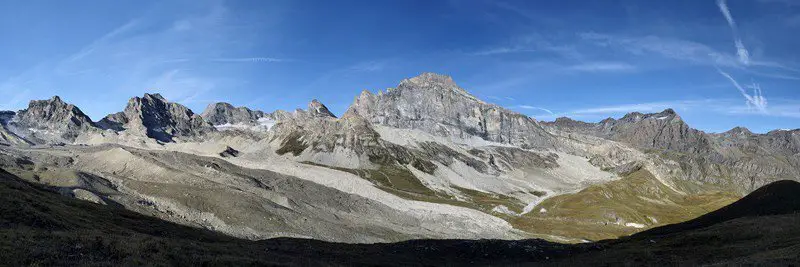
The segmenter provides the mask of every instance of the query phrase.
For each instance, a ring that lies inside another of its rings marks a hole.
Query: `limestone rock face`
[[[336,117],[332,112],[331,113],[327,107],[316,99],[314,99],[309,103],[308,107],[308,111],[312,116],[319,117],[327,117],[336,118]]]
[[[12,132],[16,135],[33,143],[46,143],[73,142],[81,133],[90,129],[95,128],[95,123],[76,106],[65,102],[58,96],[55,96],[50,99],[44,100],[34,100],[30,102],[28,108],[20,111],[14,114],[6,112],[3,116],[4,125]]]
[[[265,118],[265,112],[257,110],[252,110],[246,107],[235,107],[229,103],[221,102],[209,104],[201,116],[205,120],[213,125],[238,124],[252,124],[257,122],[261,118]]]
[[[448,76],[430,73],[425,73],[419,76],[404,80],[397,87],[375,95],[367,91],[361,92],[344,116],[361,116],[373,123],[398,128],[416,129],[444,137],[463,138],[477,137],[494,142],[516,145],[525,148],[545,148],[553,146],[552,137],[533,119],[521,114],[510,111],[498,106],[481,101],[461,88]]]
[[[671,108],[658,113],[645,114],[637,112],[630,113],[618,120],[609,118],[597,123],[589,123],[577,121],[567,118],[559,118],[552,122],[542,123],[549,129],[590,135],[629,144],[649,152],[679,163],[680,172],[675,174],[678,179],[715,184],[733,188],[744,193],[749,192],[765,184],[782,179],[794,179],[800,176],[800,130],[778,130],[763,134],[756,134],[743,127],[737,127],[723,133],[710,134],[691,128]]]
[[[598,123],[589,123],[577,121],[567,118],[559,118],[554,122],[546,122],[545,125],[567,131],[582,133],[631,144],[641,148],[664,149],[690,153],[707,153],[712,151],[710,141],[705,133],[690,127],[671,109],[667,109],[659,113],[645,114],[637,112],[630,113],[618,120],[609,118]]]
[[[27,145],[31,144],[31,143],[23,139],[14,133],[10,131],[7,127],[7,123],[12,120],[16,113],[12,111],[0,111],[0,144],[13,145]]]
[[[200,116],[194,113],[186,107],[177,103],[169,102],[159,94],[145,94],[144,97],[135,97],[129,100],[124,112],[112,114],[104,118],[99,124],[108,129],[122,130],[137,134],[141,134],[154,139],[165,142],[169,142],[174,141],[174,138],[197,138],[211,132],[215,131],[214,127]]]

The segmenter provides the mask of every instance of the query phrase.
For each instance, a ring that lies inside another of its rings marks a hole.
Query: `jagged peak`
[[[563,117],[559,117],[555,119],[555,122],[572,122],[577,121],[568,117],[562,116]]]
[[[753,135],[753,131],[752,133],[748,128],[739,126],[737,126],[725,132],[725,134],[732,134],[741,135],[739,134],[746,135]]]
[[[681,118],[672,108],[668,108],[658,113],[652,113],[630,112],[623,116],[620,120],[627,121],[638,121],[643,119],[647,119],[651,118],[661,120],[670,120],[674,119],[681,120]]]
[[[356,99],[358,100],[363,99],[368,99],[374,96],[374,94],[370,92],[371,91],[364,89],[366,90],[362,90],[362,91]],[[383,92],[379,91],[379,96],[383,94],[381,93]]]
[[[401,84],[405,83],[416,84],[437,84],[456,87],[457,86],[451,76],[428,72],[426,72],[412,78],[404,79]]]
[[[638,120],[646,115],[640,112],[630,112],[623,116],[620,120],[630,121],[633,120]]]
[[[429,92],[437,92],[441,93],[446,92],[452,92],[474,101],[475,101],[485,104],[487,103],[474,96],[456,84],[451,76],[428,72],[426,72],[414,77],[405,79],[401,81],[397,88],[401,90],[421,90]],[[387,90],[386,94],[395,94],[396,91],[391,88]]]
[[[672,108],[668,108],[666,109],[659,113],[659,114],[668,115],[677,115],[677,114]]]
[[[605,119],[604,119],[599,122],[601,124],[605,124],[612,123],[616,120],[613,118],[609,117]]]
[[[80,120],[88,122],[91,122],[87,115],[86,115],[76,106],[72,104],[63,101],[60,97],[56,95],[48,99],[42,100],[31,100],[29,103],[28,108],[19,113],[25,113],[30,111],[33,109],[42,109],[45,107],[50,107],[48,109],[61,109],[66,111],[76,116],[80,117]]]
[[[169,102],[159,93],[155,93],[151,94],[149,93],[145,93],[143,98],[148,99],[154,99],[159,100],[163,102]]]
[[[69,104],[65,102],[59,96],[55,95],[48,99],[38,100],[31,100],[29,103],[29,107],[31,107],[37,105],[49,105],[56,104],[54,105],[65,106]]]
[[[313,99],[308,105],[308,112],[313,115],[319,117],[331,117],[336,118],[336,116],[331,112],[330,112],[328,108],[318,100],[317,99]]]
[[[216,103],[211,103],[207,106],[206,110],[212,109],[215,108],[225,108],[232,109],[237,108],[232,105],[232,104],[225,102],[214,102]]]

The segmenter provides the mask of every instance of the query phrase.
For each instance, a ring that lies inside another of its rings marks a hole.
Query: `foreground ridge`
[[[588,244],[567,245],[537,240],[503,241],[499,240],[416,240],[398,243],[363,245],[321,242],[312,240],[280,238],[256,242],[236,239],[211,232],[170,223],[117,208],[75,200],[62,196],[51,189],[23,181],[0,168],[0,223],[5,226],[2,231],[0,260],[13,265],[132,264],[146,262],[160,262],[166,264],[208,264],[349,265],[371,265],[402,266],[427,264],[513,264],[528,263],[561,265],[566,264],[635,264],[639,265],[688,264],[791,264],[800,260],[793,250],[797,243],[800,204],[797,200],[799,183],[791,181],[781,181],[763,187],[741,201],[695,220],[709,222],[701,228],[666,226],[627,238]],[[748,214],[734,214],[727,211],[738,209],[748,203],[782,208]],[[705,237],[710,234],[724,238],[718,245],[687,241]],[[703,218],[720,216],[717,214],[732,214],[724,221],[709,221]],[[675,257],[661,257],[668,254]]]

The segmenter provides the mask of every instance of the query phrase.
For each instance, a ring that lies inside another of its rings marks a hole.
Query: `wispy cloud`
[[[717,69],[720,74],[728,79],[739,91],[746,100],[748,107],[752,107],[762,112],[767,113],[767,101],[763,94],[761,89],[759,85],[754,83],[751,87],[753,91],[752,95],[747,93],[747,92],[732,76],[725,72],[720,69]]]
[[[737,104],[738,100],[734,99],[703,99],[699,100],[683,100],[637,103],[604,106],[583,108],[561,112],[546,112],[530,115],[538,120],[551,121],[559,117],[567,117],[588,120],[598,120],[609,117],[620,116],[624,114],[633,112],[652,113],[659,112],[669,108],[675,109],[679,112],[700,112],[727,115],[739,116],[746,115],[788,118],[800,118],[800,101],[794,100],[778,100],[778,103],[770,105],[767,112]]]
[[[111,29],[86,42],[84,46],[61,58],[51,58],[20,73],[21,80],[33,80],[31,84],[19,87],[19,82],[0,81],[0,84],[15,85],[13,93],[26,89],[36,94],[32,97],[45,97],[44,94],[58,90],[58,94],[103,91],[95,98],[76,99],[78,105],[93,117],[102,117],[108,112],[118,109],[118,101],[143,92],[157,90],[170,100],[183,103],[198,103],[210,98],[218,98],[216,88],[237,89],[246,81],[231,79],[231,68],[210,63],[218,62],[237,63],[275,63],[292,61],[284,58],[261,56],[233,57],[229,55],[253,55],[255,51],[252,47],[257,39],[249,33],[258,30],[263,33],[273,25],[269,23],[250,23],[251,18],[234,17],[221,1],[200,1],[189,12],[185,7],[167,2],[153,3],[154,7],[164,9],[163,13],[145,13]],[[2,93],[9,96],[3,106],[19,108],[22,103],[11,103],[11,94]],[[257,55],[261,55],[269,48],[260,47]],[[86,105],[89,99],[98,104]],[[171,14],[164,18],[164,13]]]
[[[218,62],[223,62],[244,63],[272,63],[285,62],[290,61],[286,59],[267,57],[244,57],[242,58],[216,58],[211,60],[211,61]]]
[[[68,62],[78,61],[91,54],[98,48],[106,44],[112,40],[112,39],[129,31],[140,25],[140,21],[137,19],[133,19],[122,25],[112,30],[99,38],[95,39],[92,43],[86,46],[79,51],[69,56],[65,61]]]
[[[496,47],[470,53],[471,55],[478,56],[487,56],[505,54],[535,52],[539,50],[527,48],[519,46],[515,46],[513,47]]]
[[[551,115],[555,114],[550,110],[545,108],[527,105],[516,105],[515,108],[531,110],[538,110],[543,111]]]
[[[498,101],[515,101],[516,99],[512,97],[506,96],[501,97],[499,96],[489,95],[491,96],[486,96],[486,98]]]
[[[717,51],[703,44],[691,41],[655,36],[634,37],[628,36],[620,36],[590,32],[578,34],[581,39],[592,42],[596,45],[609,48],[622,50],[637,56],[643,56],[649,54],[655,54],[666,58],[688,62],[695,64],[706,65],[718,65],[723,66],[738,67],[738,62],[733,57]]]
[[[732,16],[729,8],[728,8],[726,0],[717,0],[717,5],[725,18],[733,34],[734,41],[737,52],[738,58],[741,63],[748,66],[750,62],[750,58],[748,50],[745,47],[740,37],[739,38],[738,28],[735,21]]]
[[[570,66],[566,68],[567,70],[585,72],[627,72],[636,70],[636,67],[630,64],[622,62],[607,62],[600,61],[596,62],[591,62],[583,63],[576,65]]]

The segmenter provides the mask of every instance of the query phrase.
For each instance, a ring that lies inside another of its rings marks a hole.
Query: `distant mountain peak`
[[[658,113],[650,113],[632,112],[628,113],[621,118],[620,121],[635,122],[645,119],[670,120],[674,119],[681,120],[681,118],[672,108],[668,108]]]
[[[451,76],[428,72],[426,72],[411,78],[405,79],[401,81],[401,85],[404,84],[422,85],[429,84],[436,84],[451,87],[456,87],[457,85]]]
[[[317,117],[329,117],[336,118],[336,116],[331,112],[330,112],[328,108],[318,100],[317,99],[313,99],[308,105],[308,112],[314,116]]]
[[[388,89],[386,93],[373,94],[363,91],[349,108],[344,117],[360,116],[373,123],[398,128],[415,129],[441,136],[457,138],[469,138],[476,137],[490,141],[519,145],[525,147],[552,147],[551,136],[533,119],[526,116],[480,100],[456,84],[450,76],[432,73],[424,73],[415,77],[402,80],[397,87]]]
[[[753,131],[752,133],[748,128],[739,126],[737,126],[725,132],[724,134],[733,135],[744,135],[746,136],[753,135]]]
[[[91,119],[80,110],[77,106],[64,102],[59,96],[54,96],[49,99],[43,100],[31,100],[27,108],[16,113],[12,123],[20,136],[25,136],[36,142],[63,141],[72,141],[85,129],[96,126]],[[46,131],[39,131],[37,130],[48,130]]]
[[[119,113],[109,115],[102,120],[99,124],[104,128],[118,130],[132,131],[161,141],[168,142],[173,141],[173,137],[193,137],[214,131],[214,128],[200,116],[191,111],[190,109],[180,104],[167,101],[164,97],[157,93],[153,94],[146,93],[143,97],[134,97],[130,99],[124,111]]]
[[[151,94],[149,93],[145,93],[143,97],[144,98],[149,99],[153,99],[158,100],[164,102],[169,102],[159,93],[155,93]]]
[[[200,116],[205,120],[213,125],[235,124],[239,124],[243,123],[247,124],[254,123],[259,119],[267,115],[262,111],[256,110],[252,110],[246,107],[234,107],[232,104],[224,102],[210,103]]]

